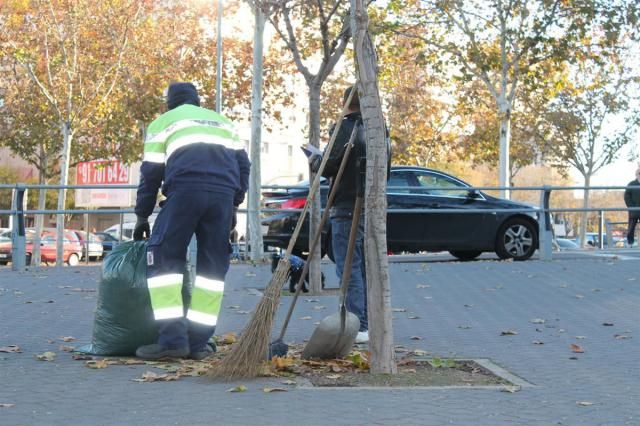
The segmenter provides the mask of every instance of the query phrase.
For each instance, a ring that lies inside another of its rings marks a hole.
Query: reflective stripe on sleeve
[[[154,152],[145,152],[143,157],[143,161],[145,161],[155,163],[164,163],[165,161],[165,155],[164,153]]]

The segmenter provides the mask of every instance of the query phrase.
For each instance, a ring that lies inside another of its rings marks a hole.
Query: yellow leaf
[[[263,387],[263,392],[267,393],[278,392],[287,392],[288,390],[284,388],[273,388],[265,387],[264,389]]]
[[[56,353],[48,351],[41,354],[39,354],[35,355],[36,359],[42,361],[51,361],[55,360],[56,356]]]
[[[103,369],[108,367],[108,362],[105,358],[100,360],[95,360],[87,361],[85,362],[85,366],[92,369]]]
[[[243,392],[247,391],[247,387],[244,385],[240,385],[233,388],[226,390],[226,392],[236,393],[239,392]]]

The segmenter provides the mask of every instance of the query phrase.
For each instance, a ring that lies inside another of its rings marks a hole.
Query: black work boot
[[[188,347],[174,348],[169,348],[165,346],[156,343],[154,344],[146,345],[139,347],[136,351],[136,356],[140,358],[145,359],[153,360],[163,358],[183,358],[189,355],[190,352]]]
[[[189,358],[190,358],[194,360],[201,360],[216,352],[217,349],[214,342],[208,342],[203,348],[199,350],[191,351]]]

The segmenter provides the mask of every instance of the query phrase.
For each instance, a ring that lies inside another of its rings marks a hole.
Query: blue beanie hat
[[[199,98],[196,87],[192,83],[182,82],[170,84],[167,94],[167,104],[169,111],[177,107],[185,104],[189,104],[197,106],[200,106]]]

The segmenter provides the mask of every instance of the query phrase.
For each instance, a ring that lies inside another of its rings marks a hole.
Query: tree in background
[[[584,180],[585,191],[582,208],[589,208],[591,178],[598,171],[618,158],[622,149],[632,141],[640,122],[640,106],[634,96],[640,88],[640,75],[634,73],[629,67],[635,56],[634,52],[626,49],[617,44],[607,47],[603,45],[602,40],[590,39],[581,52],[577,52],[578,59],[572,80],[572,86],[562,91],[552,104],[552,109],[546,117],[554,130],[554,137],[549,146],[557,164],[571,166],[580,173]],[[579,236],[582,246],[587,228],[587,211],[582,213]]]
[[[88,0],[67,1],[41,0],[33,4],[11,0],[5,6],[7,20],[0,35],[0,44],[3,48],[3,55],[8,55],[22,68],[35,84],[53,111],[62,134],[62,143],[60,173],[60,185],[67,185],[72,143],[77,130],[92,117],[97,109],[108,103],[126,59],[131,53],[129,49],[129,39],[132,27],[138,25],[143,3],[133,0],[114,0],[96,3]],[[64,215],[57,215],[57,265],[62,266]],[[58,210],[64,209],[67,189],[59,189]]]
[[[390,32],[383,31],[379,38],[379,51],[385,53],[380,58],[380,91],[386,95],[387,119],[394,151],[394,164],[413,164],[425,167],[452,159],[451,148],[455,143],[461,125],[460,120],[464,118],[457,113],[455,102],[455,86],[450,82],[444,81],[433,67],[434,57],[427,54],[425,43],[418,38],[410,38]]]
[[[320,106],[322,87],[342,56],[351,37],[348,14],[344,2],[337,0],[315,0],[303,2],[291,0],[274,1],[276,12],[268,18],[291,53],[298,71],[306,82],[309,95],[309,144],[319,147],[320,135]],[[321,292],[320,267],[320,247],[316,247],[310,266],[310,284],[314,292]],[[320,221],[320,198],[319,191],[315,196],[310,215],[310,235],[314,235]],[[315,72],[310,69],[311,64],[318,64]]]
[[[571,53],[571,47],[584,33],[595,15],[616,8],[603,1],[584,3],[577,1],[556,0],[548,1],[544,0],[530,1],[524,0],[500,1],[468,0],[463,2],[458,0],[390,0],[389,5],[390,13],[397,17],[397,31],[413,36],[416,29],[423,30],[421,38],[437,56],[444,69],[449,73],[452,69],[465,81],[477,80],[483,83],[487,91],[491,94],[499,125],[499,186],[508,186],[509,152],[513,106],[523,77],[537,73],[542,81],[544,68],[538,66],[539,62],[552,58],[566,59]],[[508,196],[508,191],[503,191],[503,196]]]

